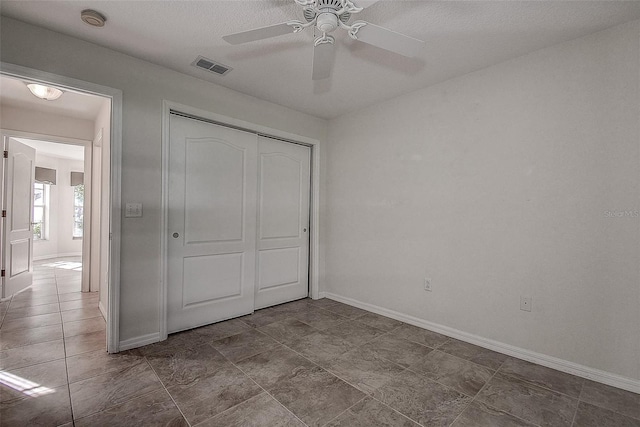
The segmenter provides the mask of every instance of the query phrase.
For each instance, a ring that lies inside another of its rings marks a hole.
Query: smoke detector
[[[102,27],[105,25],[106,19],[102,14],[94,10],[90,9],[86,9],[81,12],[81,17],[82,21],[89,25],[96,27]]]

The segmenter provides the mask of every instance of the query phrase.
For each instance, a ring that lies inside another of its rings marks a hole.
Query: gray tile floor
[[[330,300],[301,300],[258,311],[252,315],[172,335],[167,341],[114,355],[105,354],[104,323],[97,309],[97,296],[79,293],[79,272],[62,263],[57,267],[38,265],[36,285],[0,306],[0,425],[128,426],[137,425],[197,426],[563,426],[640,427],[640,395],[609,387],[513,358]]]

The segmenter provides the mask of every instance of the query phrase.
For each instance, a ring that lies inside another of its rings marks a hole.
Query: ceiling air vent
[[[225,75],[233,69],[230,67],[201,56],[198,56],[191,64],[191,65],[204,70],[220,75]]]

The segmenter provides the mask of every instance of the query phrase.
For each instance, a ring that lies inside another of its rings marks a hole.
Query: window
[[[74,185],[74,217],[73,234],[73,238],[83,238],[83,215],[84,193],[84,184]]]
[[[34,185],[33,221],[33,236],[34,240],[47,240],[47,221],[48,213],[49,191],[49,185],[47,184],[35,182]]]

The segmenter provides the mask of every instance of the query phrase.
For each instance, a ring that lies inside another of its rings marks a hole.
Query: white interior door
[[[12,138],[7,138],[5,149],[8,153],[5,162],[4,210],[7,212],[3,222],[4,229],[3,248],[2,252],[4,256],[3,263],[4,280],[3,297],[8,297],[31,285],[33,277],[33,232],[32,228],[35,166],[35,149],[19,142]]]
[[[257,136],[250,133],[172,115],[170,121],[168,220],[168,255],[167,330],[171,333],[250,313],[254,310],[256,228]]]
[[[256,309],[266,307],[308,296],[309,217],[310,169],[310,148],[260,136],[259,141],[259,173],[258,233],[257,246],[258,251],[256,295]]]

